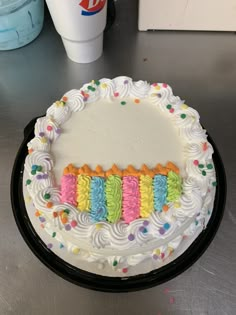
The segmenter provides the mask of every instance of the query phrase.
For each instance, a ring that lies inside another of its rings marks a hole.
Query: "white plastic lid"
[[[79,63],[88,63],[92,62],[96,60],[102,55],[103,49],[103,34],[102,32],[99,36],[94,39],[87,41],[80,41],[82,42],[68,40],[62,37],[62,40],[68,57],[73,61]]]

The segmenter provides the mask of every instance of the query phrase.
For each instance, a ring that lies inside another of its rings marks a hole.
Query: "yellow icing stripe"
[[[154,208],[154,199],[153,186],[152,179],[150,176],[146,175],[141,175],[140,178],[140,193],[141,197],[140,214],[141,217],[149,217],[152,212],[153,212]]]
[[[78,175],[77,178],[78,179],[77,184],[77,197],[78,209],[81,211],[89,211],[90,209],[90,184],[91,180],[90,176],[84,175]]]

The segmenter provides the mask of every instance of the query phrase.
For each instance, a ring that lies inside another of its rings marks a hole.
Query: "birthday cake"
[[[118,77],[112,80],[102,79],[85,84],[81,89],[69,91],[49,107],[45,117],[38,118],[34,130],[35,137],[28,143],[28,154],[25,161],[23,192],[27,211],[34,228],[46,245],[60,257],[76,267],[101,275],[121,277],[142,274],[161,267],[171,262],[186,250],[207,225],[213,209],[216,183],[214,164],[212,158],[213,150],[199,121],[199,113],[178,97],[173,95],[171,87],[165,83],[149,84],[143,81],[135,81],[127,77]]]

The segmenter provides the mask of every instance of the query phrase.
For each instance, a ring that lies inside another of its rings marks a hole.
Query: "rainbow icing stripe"
[[[77,201],[78,205],[77,206],[80,211],[89,211],[90,209],[90,194],[91,176],[81,174],[77,176]]]
[[[158,164],[154,169],[150,169],[144,164],[140,170],[136,170],[131,164],[123,172],[114,164],[111,169],[105,172],[99,165],[93,172],[86,164],[82,168],[77,168],[70,164],[65,169],[61,181],[61,201],[77,207],[79,211],[88,211],[92,222],[108,221],[113,224],[122,218],[127,224],[141,217],[146,219],[155,211],[161,212],[162,210],[167,211],[168,207],[167,203],[175,202],[180,198],[182,191],[182,180],[179,174],[179,170],[173,163],[169,162],[164,166]]]
[[[161,212],[163,207],[166,203],[167,191],[167,177],[163,175],[155,175],[153,180],[154,198],[154,209],[159,212]]]
[[[136,219],[140,216],[140,199],[139,182],[138,177],[132,176],[124,176],[123,179],[123,218],[126,223],[130,223]]]
[[[153,187],[153,183],[152,178],[148,175],[141,175],[140,178],[140,189],[141,199],[140,216],[144,218],[148,218],[153,211],[154,207],[154,200]]]

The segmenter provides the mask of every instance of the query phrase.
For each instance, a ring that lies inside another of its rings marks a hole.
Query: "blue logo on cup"
[[[106,3],[106,0],[83,0],[78,4],[84,9],[81,14],[85,16],[91,16],[96,14],[101,11],[104,7]]]

